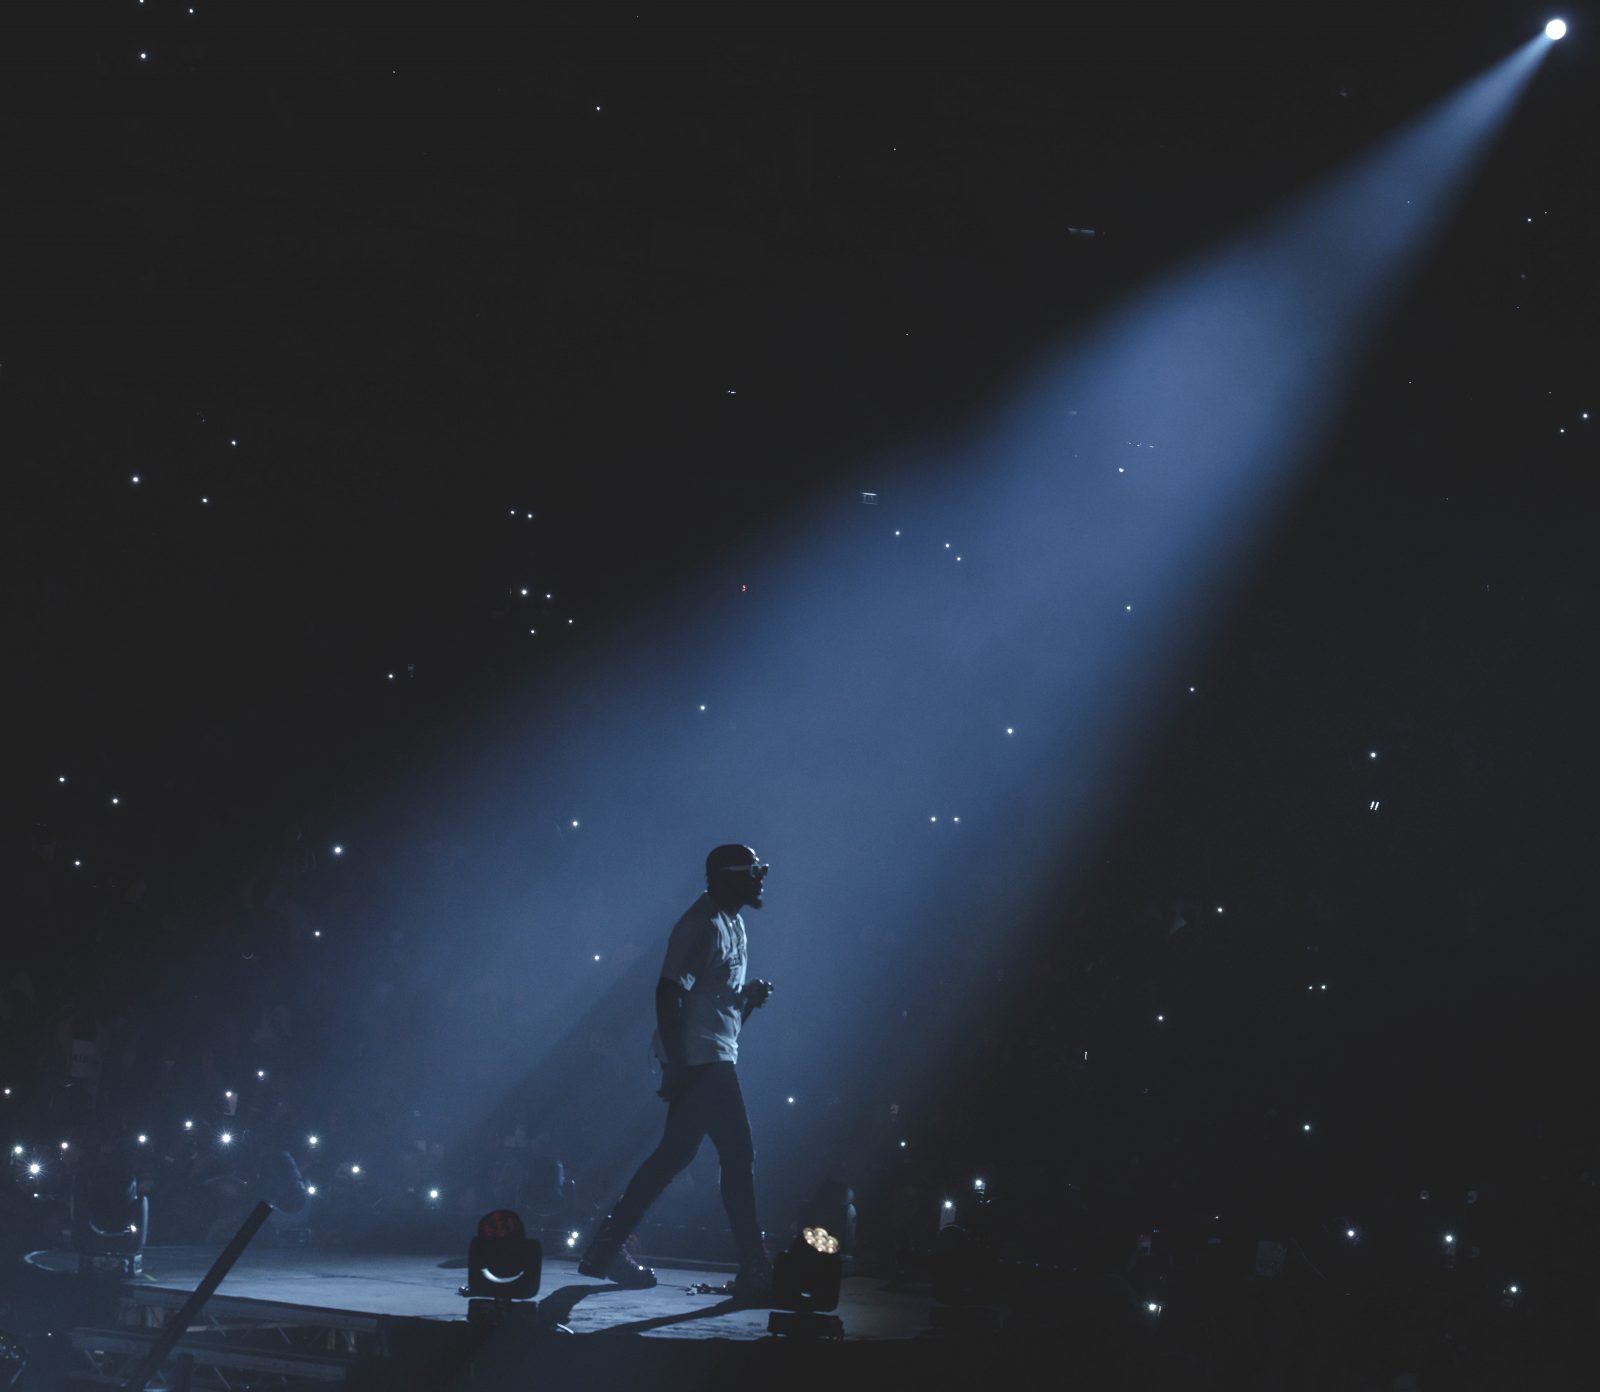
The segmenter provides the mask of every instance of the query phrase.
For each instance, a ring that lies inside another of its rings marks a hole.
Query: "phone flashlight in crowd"
[[[359,1163],[352,1163],[349,1168],[352,1176],[358,1176],[362,1173],[362,1169]]]
[[[431,1188],[428,1192],[428,1199],[433,1202],[437,1202],[441,1196],[441,1191],[436,1188]]]
[[[974,1192],[981,1202],[986,1198],[987,1190],[986,1180],[980,1176],[973,1179],[972,1185]]]
[[[185,1119],[182,1124],[185,1131],[192,1131],[194,1124],[192,1119]]]
[[[316,1148],[320,1145],[319,1137],[315,1134],[310,1134],[307,1138],[307,1143],[310,1148]]]
[[[579,1232],[573,1231],[568,1233],[566,1244],[568,1248],[575,1248],[579,1239]]]
[[[218,1139],[220,1144],[224,1146],[231,1145],[234,1139],[232,1133],[227,1131],[223,1131],[219,1135]]]
[[[146,1133],[139,1133],[136,1138],[136,1143],[141,1146],[148,1144],[148,1137]]]

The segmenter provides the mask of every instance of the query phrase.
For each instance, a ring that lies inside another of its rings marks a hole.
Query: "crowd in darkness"
[[[982,1047],[953,1049],[937,1095],[972,1105],[931,1106],[913,1084],[929,1063],[921,1048],[882,1061],[886,1098],[861,1117],[845,1168],[813,1201],[846,1231],[853,1270],[933,1284],[953,1300],[996,1301],[1133,1357],[1162,1360],[1189,1385],[1370,1387],[1507,1385],[1508,1370],[1558,1362],[1579,1307],[1583,1248],[1597,1222],[1594,1156],[1553,1146],[1471,1150],[1477,1169],[1452,1169],[1445,1157],[1456,1128],[1430,1149],[1377,1097],[1357,1140],[1325,1145],[1300,1131],[1308,1112],[1320,1127],[1362,1111],[1340,1082],[1395,1042],[1380,1035],[1364,1042],[1340,1015],[1296,1049],[1282,1046],[1284,1013],[1330,1009],[1318,990],[1281,1004],[1248,999],[1266,976],[1238,980],[1226,917],[1195,895],[1153,893],[1140,879],[1137,825],[1091,897],[1052,906],[1059,925],[1021,979],[983,957],[949,963],[952,980],[986,970],[1018,1008],[969,1022]],[[469,1135],[441,1135],[411,1105],[418,1039],[396,1001],[408,949],[403,931],[389,927],[382,870],[331,869],[321,833],[283,815],[221,874],[186,879],[155,858],[98,847],[105,868],[82,876],[64,839],[41,819],[10,845],[15,945],[0,991],[5,1144],[13,1154],[5,1223],[20,1248],[64,1243],[77,1179],[95,1165],[125,1166],[151,1200],[151,1241],[220,1245],[254,1200],[262,1156],[287,1149],[320,1195],[303,1216],[279,1215],[258,1242],[452,1244],[485,1207],[512,1204],[552,1240],[600,1211],[588,1162],[606,1128],[552,1135],[540,1116],[509,1105]],[[1357,910],[1329,886],[1291,895],[1258,866],[1263,888],[1255,913],[1298,926],[1280,952],[1285,976],[1349,978],[1322,955],[1352,938],[1343,919]],[[488,974],[441,1003],[494,1027],[520,1009],[515,985]],[[715,1202],[680,1189],[643,1237],[665,1251]],[[1144,1023],[1181,1001],[1190,1043],[1172,1051]],[[1280,1042],[1271,1049],[1219,1045],[1243,1029]],[[1467,894],[1450,907],[1459,920],[1486,912]],[[1217,1077],[1219,1059],[1247,1069],[1247,1077]]]

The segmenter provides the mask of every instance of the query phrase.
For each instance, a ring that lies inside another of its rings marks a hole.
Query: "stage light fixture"
[[[493,1314],[493,1306],[502,1302],[529,1300],[538,1293],[541,1278],[542,1250],[538,1240],[528,1237],[521,1218],[515,1211],[500,1208],[481,1217],[469,1246],[467,1283],[459,1292],[469,1298],[469,1319],[475,1322]]]
[[[1558,18],[1550,20],[1545,27],[1545,36],[1554,42],[1563,38],[1567,32],[1567,26],[1564,20]]]
[[[149,1197],[139,1194],[137,1178],[130,1169],[107,1160],[79,1178],[82,1182],[74,1184],[70,1206],[73,1245],[78,1254],[79,1275],[102,1275],[125,1278],[139,1275],[142,1269],[142,1255],[148,1223]]]
[[[801,1228],[793,1244],[776,1258],[773,1268],[772,1299],[773,1310],[768,1323],[768,1333],[831,1338],[843,1337],[843,1325],[837,1317],[826,1313],[835,1309],[839,1299],[842,1269],[839,1239],[818,1225]]]

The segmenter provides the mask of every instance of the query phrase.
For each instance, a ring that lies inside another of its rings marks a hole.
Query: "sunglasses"
[[[720,867],[718,873],[736,876],[747,876],[753,880],[760,880],[768,873],[770,866],[765,863],[757,863],[747,866],[738,865]]]

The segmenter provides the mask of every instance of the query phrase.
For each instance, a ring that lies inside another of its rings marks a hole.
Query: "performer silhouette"
[[[744,1021],[771,996],[772,984],[765,981],[745,982],[747,947],[741,908],[760,909],[768,867],[745,845],[718,845],[706,858],[707,891],[681,916],[671,933],[655,995],[657,1028],[652,1044],[663,1070],[659,1095],[669,1104],[664,1134],[591,1239],[579,1265],[579,1273],[638,1289],[657,1285],[654,1271],[639,1264],[624,1245],[651,1205],[693,1159],[708,1133],[717,1149],[721,1170],[721,1193],[735,1241],[739,1265],[734,1297],[746,1305],[764,1305],[770,1300],[772,1272],[757,1218],[751,1130],[736,1071],[739,1035]]]

